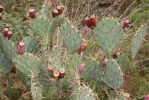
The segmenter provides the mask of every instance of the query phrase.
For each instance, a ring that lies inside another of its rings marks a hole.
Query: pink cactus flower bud
[[[25,46],[24,42],[20,42],[17,47],[17,50],[18,54],[22,55],[23,54],[24,54],[26,50],[26,46]]]
[[[71,85],[73,86],[77,86],[78,85],[78,81],[74,79],[74,80],[71,81]]]
[[[145,100],[149,100],[149,95],[146,95],[144,99]]]
[[[109,64],[109,59],[105,58],[102,63],[101,67],[103,67],[107,66],[108,62]]]
[[[129,26],[129,22],[130,24],[129,20],[123,20],[122,22],[123,28],[128,28]]]
[[[80,74],[84,71],[85,67],[85,64],[79,64],[81,65],[77,68],[77,72]]]

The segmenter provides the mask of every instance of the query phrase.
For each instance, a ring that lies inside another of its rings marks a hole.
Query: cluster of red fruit
[[[63,68],[59,70],[54,69],[52,66],[48,66],[47,71],[48,69],[48,72],[51,78],[60,79],[64,78],[65,74],[65,70]]]
[[[56,17],[60,15],[64,12],[64,6],[63,5],[59,5],[61,6],[57,6],[54,10],[53,8],[52,15],[52,17]]]
[[[54,17],[58,16],[62,14],[64,10],[64,6],[62,4],[61,6],[57,6],[56,9],[55,8],[52,12],[52,17]],[[25,16],[23,19],[24,22],[26,20],[29,19],[29,17],[33,19],[37,17],[37,14],[35,9],[31,8],[30,10],[29,8],[28,16]]]
[[[5,38],[10,39],[12,37],[12,33],[9,28],[9,24],[8,23],[4,24],[4,25],[2,29],[2,34]]]

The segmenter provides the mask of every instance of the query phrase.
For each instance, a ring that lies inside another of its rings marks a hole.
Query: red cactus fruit
[[[109,64],[109,59],[105,58],[102,63],[101,67],[103,67],[107,66],[108,62]]]
[[[3,12],[4,8],[1,4],[0,7],[0,12]]]
[[[87,43],[82,43],[82,44],[79,49],[78,52],[79,55],[80,53],[85,51],[87,47]]]
[[[7,37],[9,40],[12,36],[12,32],[10,31],[8,31]]]
[[[30,9],[29,12],[29,16],[32,18],[36,18],[36,10],[34,9]]]
[[[24,42],[20,42],[17,47],[17,50],[18,54],[22,55],[23,54],[25,53],[26,49],[25,43]]]
[[[6,37],[8,36],[8,33],[9,29],[8,28],[4,28],[2,31],[3,36]]]
[[[84,71],[85,67],[85,64],[81,63],[83,64],[79,64],[81,65],[77,68],[77,72],[80,74]]]
[[[53,78],[58,78],[60,74],[59,71],[55,70],[53,70]]]
[[[4,19],[3,18],[3,16],[0,12],[0,20]]]
[[[64,69],[60,69],[59,71],[59,75],[60,74],[58,78],[60,79],[64,78],[65,74],[65,70]]]
[[[61,6],[57,6],[57,8],[56,8],[58,11],[58,15],[62,14],[64,10],[64,6],[62,4]]]
[[[122,22],[123,28],[128,28],[130,23],[129,20],[123,20]]]
[[[85,25],[89,28],[94,29],[92,28],[96,27],[96,16],[95,15],[91,15],[90,17],[85,18]]]
[[[96,16],[95,15],[91,15],[90,18],[91,23],[92,21],[91,25],[92,23],[92,27],[96,27]]]
[[[59,13],[57,9],[54,9],[52,12],[52,17],[55,17],[59,15]]]

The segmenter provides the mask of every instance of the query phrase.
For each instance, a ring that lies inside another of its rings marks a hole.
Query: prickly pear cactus
[[[69,52],[72,53],[76,52],[79,48],[81,44],[82,41],[80,35],[79,37],[79,32],[75,27],[70,24],[71,23],[67,21],[69,20],[64,20],[64,21],[60,28],[60,33],[64,41],[64,43]]]
[[[56,19],[51,19],[51,21],[50,21],[46,19],[40,18],[36,18],[38,19],[31,20],[29,24],[29,26],[32,30],[33,32],[34,30],[34,33],[40,36],[48,36],[50,39],[51,36],[54,32],[57,26],[57,24]]]
[[[70,100],[98,100],[98,96],[94,93],[92,89],[91,89],[87,86],[83,85],[85,86],[82,86],[74,87],[72,95]]]
[[[22,42],[23,41],[25,44],[26,48],[26,52],[31,53],[37,53],[40,49],[40,43],[39,42],[36,38],[30,36],[23,38]]]
[[[1,35],[0,36],[0,67],[1,73],[4,72],[4,73],[10,71],[11,65],[12,67],[14,56],[15,58],[16,51],[15,44],[12,42],[6,39]]]
[[[97,26],[95,27],[93,31],[94,33],[94,38],[97,43],[106,53],[110,53],[117,45],[120,41],[123,35],[123,31],[121,26],[119,22],[113,18],[107,18],[105,19],[101,20],[103,21],[98,22]]]
[[[147,25],[145,24],[146,25],[142,25],[139,29],[134,36],[132,40],[131,50],[132,54],[132,56],[134,59],[138,51],[141,46],[141,45],[143,42],[147,33],[148,33],[147,30]]]
[[[40,71],[41,73],[42,68],[43,68],[39,59],[37,59],[39,58],[29,53],[25,53],[24,55],[18,55],[15,60],[16,66],[16,67],[18,71],[19,76],[23,83],[27,85],[27,82],[31,80],[31,77],[32,73],[37,73],[39,76]]]
[[[104,68],[103,80],[107,85],[114,89],[118,89],[122,87],[124,83],[123,78],[123,74],[119,65],[116,61],[111,59],[105,69]]]

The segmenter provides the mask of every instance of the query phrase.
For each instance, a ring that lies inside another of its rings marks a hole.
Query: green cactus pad
[[[97,64],[98,63],[89,59],[85,61],[85,68],[83,72],[82,74],[81,72],[81,78],[89,83],[93,84],[91,83],[93,83],[99,86],[100,82],[102,82],[101,78],[102,80],[103,70],[99,68],[101,67]]]
[[[123,76],[123,74],[120,67],[116,61],[114,60],[110,60],[108,64],[105,68],[104,71],[105,69],[103,77],[103,81],[110,87],[114,89],[118,89],[122,87],[124,83]]]
[[[85,86],[79,86],[74,88],[73,91],[72,95],[71,96],[70,100],[98,100],[98,96],[94,93],[92,89],[91,89],[87,86],[83,85]]]
[[[28,28],[26,33],[28,34],[26,35],[33,36],[34,36],[34,31],[30,28]]]
[[[57,26],[57,22],[56,19],[53,19],[50,21],[46,19],[40,18],[36,18],[38,19],[31,20],[31,22],[29,24],[30,28],[34,31],[34,33],[40,36],[48,36],[50,38],[53,33],[55,30]]]
[[[27,76],[31,75],[32,71],[33,72],[39,73],[41,71],[42,67],[40,60],[38,59],[39,58],[29,53],[25,53],[24,55],[18,55],[15,60],[16,66],[16,67],[19,71],[23,73]]]
[[[23,41],[25,44],[26,48],[26,52],[31,53],[36,53],[40,50],[40,46],[39,42],[36,38],[30,36],[23,38],[22,42]]]
[[[116,60],[121,67],[121,70],[122,68],[123,72],[125,72],[125,73],[129,71],[131,67],[130,60],[131,59],[127,58],[129,57],[123,54],[118,54],[118,56]]]
[[[79,31],[73,27],[70,23],[70,22],[67,21],[69,20],[65,20],[61,26],[60,29],[60,33],[64,41],[64,43],[66,47],[70,53],[73,53],[77,51],[81,45],[82,41],[80,36],[79,35]]]
[[[40,60],[38,59],[39,58],[29,53],[25,53],[24,55],[18,55],[15,60],[17,71],[17,72],[19,76],[19,77],[23,83],[24,84],[26,85],[29,90],[31,86],[32,85],[27,83],[30,83],[31,79],[32,72],[33,73],[35,73],[39,75],[39,73],[40,75],[43,67],[41,64]]]
[[[147,30],[147,25],[142,25],[139,29],[134,36],[132,40],[131,50],[132,54],[132,56],[134,59],[136,55],[144,40],[147,33],[148,33]]]
[[[9,69],[12,67],[14,56],[15,58],[16,52],[16,48],[14,43],[6,39],[1,35],[0,36],[0,49],[1,47],[0,52],[0,67],[1,73],[5,72],[4,73],[11,70]]]
[[[61,63],[61,59],[62,53],[61,49],[55,46],[55,48],[54,46],[51,53],[51,57],[50,62],[52,63],[53,67],[55,67],[58,71],[58,69],[62,68]]]
[[[94,38],[97,43],[106,53],[110,53],[117,45],[120,41],[123,35],[123,31],[121,26],[119,22],[116,20],[112,18],[108,18],[104,19],[102,21],[98,22],[97,26],[95,27],[93,31],[94,33]]]

